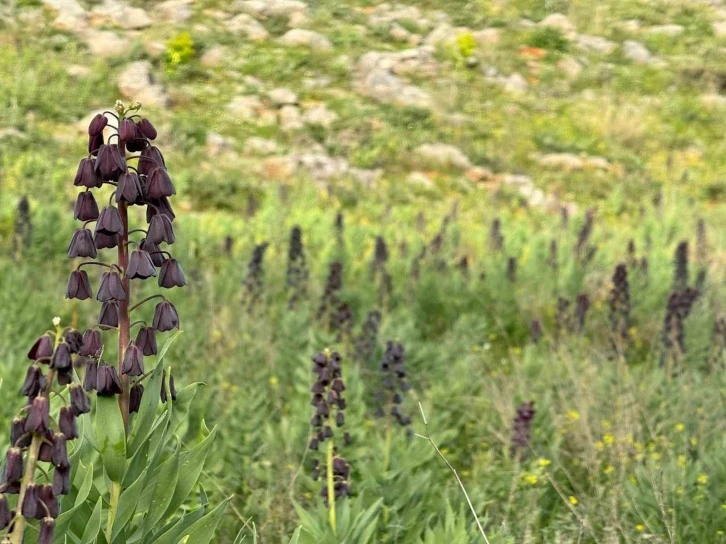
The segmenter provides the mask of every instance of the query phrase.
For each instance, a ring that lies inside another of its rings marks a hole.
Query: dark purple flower
[[[157,343],[154,328],[143,326],[138,331],[135,343],[142,351],[143,355],[147,356],[156,355],[157,353]]]
[[[89,188],[96,188],[101,186],[102,182],[95,169],[95,160],[88,158],[83,158],[79,164],[74,181],[74,186],[81,186]]]
[[[97,394],[100,396],[112,396],[123,393],[123,389],[115,367],[103,364],[98,367],[97,384]]]
[[[118,209],[112,206],[108,206],[102,210],[96,223],[96,232],[105,234],[110,236],[115,234],[118,235],[123,235],[123,226]]]
[[[127,142],[137,137],[137,132],[135,123],[129,119],[124,119],[120,121],[118,129],[118,135],[122,141]]]
[[[26,421],[26,432],[34,432],[43,434],[49,429],[49,403],[47,398],[38,396],[34,398],[31,404]]]
[[[72,299],[85,300],[92,297],[92,290],[88,276],[85,270],[76,270],[71,272],[66,289],[66,299]]]
[[[119,176],[118,184],[116,190],[115,199],[117,203],[122,202],[122,201],[131,204],[135,203],[142,192],[140,181],[138,175],[135,173],[127,171]]]
[[[153,216],[159,214],[164,214],[173,222],[176,216],[167,197],[163,197],[159,198],[149,198],[147,202],[148,204],[146,212],[146,218],[147,222],[150,222]]]
[[[69,468],[70,466],[67,451],[66,438],[64,434],[60,433],[54,433],[52,440],[52,446],[51,461],[56,468]]]
[[[98,155],[95,166],[97,172],[104,181],[113,180],[117,180],[120,175],[126,170],[126,160],[121,154],[117,144],[109,144],[105,145],[101,145],[98,151]]]
[[[59,385],[63,386],[71,384],[73,380],[73,376],[72,369],[68,368],[69,369],[60,370],[56,373],[56,377]]]
[[[110,235],[100,232],[96,232],[94,235],[94,242],[96,249],[101,249],[114,248],[118,246],[119,240],[119,235],[116,234]]]
[[[142,135],[150,140],[155,140],[157,136],[157,131],[151,122],[144,117],[137,122],[137,126]]]
[[[15,417],[11,423],[10,443],[12,447],[24,448],[30,445],[32,437],[25,432],[25,417]]]
[[[55,350],[51,360],[50,367],[51,368],[61,371],[70,369],[72,366],[72,362],[70,346],[65,342],[61,342]]]
[[[179,319],[178,314],[174,306],[168,300],[164,300],[156,305],[152,326],[155,329],[160,332],[170,331],[175,328],[179,328]]]
[[[46,514],[48,514],[48,519],[58,518],[59,512],[59,505],[57,499],[54,494],[52,489],[52,485],[48,484],[44,485],[37,486],[38,494],[38,511],[36,517],[38,519],[45,519]]]
[[[6,497],[4,494],[0,494],[0,530],[7,528],[12,520],[14,512],[11,510]]]
[[[140,376],[144,374],[143,359],[143,351],[132,341],[127,348],[124,356],[121,368],[121,373],[131,376]]]
[[[94,360],[89,360],[86,365],[84,380],[84,385],[83,383],[84,390],[89,392],[96,389],[98,368],[98,362]]]
[[[22,394],[27,397],[34,398],[42,391],[44,383],[43,375],[39,367],[35,365],[31,365],[28,369],[22,389]]]
[[[60,410],[58,418],[58,426],[61,433],[65,436],[67,440],[72,440],[78,437],[78,433],[75,420],[75,415],[70,407],[63,406]]]
[[[64,336],[64,340],[69,346],[70,352],[73,354],[78,354],[82,346],[83,340],[82,334],[78,331],[74,329],[71,329],[66,332]]]
[[[88,152],[96,157],[101,147],[104,143],[103,132],[94,136],[89,136],[88,145]],[[98,182],[101,183],[101,181]]]
[[[21,508],[21,514],[26,518],[35,518],[39,507],[37,485],[30,483],[26,489]]]
[[[108,121],[104,114],[96,114],[90,123],[88,128],[88,132],[89,136],[95,136],[102,133],[108,123]]]
[[[58,496],[59,495],[67,495],[70,491],[71,486],[70,469],[60,469],[56,468],[54,472],[53,483],[52,485],[54,494]]]
[[[103,328],[117,328],[119,323],[119,315],[117,302],[113,300],[108,301],[103,303],[100,311],[98,325]]]
[[[144,386],[140,384],[136,384],[130,389],[129,410],[130,413],[136,413],[139,411],[144,390]]]
[[[83,333],[82,344],[79,354],[85,357],[97,357],[103,347],[101,335],[100,331],[93,329],[89,329]]]
[[[2,478],[2,485],[19,482],[23,475],[24,469],[22,453],[21,449],[17,447],[10,447],[6,454],[4,468]]]
[[[87,190],[78,194],[78,195],[74,210],[74,219],[82,221],[94,221],[98,219],[99,215],[99,210],[93,193]]]
[[[112,300],[120,301],[126,299],[126,294],[119,274],[115,271],[110,271],[102,274],[100,286],[96,297],[99,302],[106,302]]]
[[[41,520],[38,540],[38,544],[50,544],[54,541],[55,521],[52,517],[45,517]],[[55,490],[55,484],[52,489]]]
[[[186,285],[186,280],[182,269],[177,260],[173,258],[169,258],[162,265],[158,281],[159,287],[166,288],[181,287]]]
[[[90,401],[80,385],[74,385],[70,387],[70,406],[75,416],[90,412]]]
[[[172,222],[167,215],[159,213],[153,216],[150,220],[147,235],[147,240],[156,245],[165,242],[168,244],[173,244],[175,239]]]
[[[127,277],[131,279],[146,279],[156,275],[156,269],[151,255],[146,251],[142,249],[137,249],[132,252],[130,256],[126,272]]]
[[[165,166],[165,164],[163,156],[157,147],[153,146],[149,146],[142,150],[140,156],[138,163],[140,175],[148,175],[156,166]]]
[[[29,351],[27,356],[30,360],[37,361],[41,359],[49,359],[53,353],[53,342],[49,335],[43,335],[37,339]]]
[[[165,168],[158,166],[152,169],[147,178],[147,197],[154,199],[171,196],[175,194],[175,190],[172,182]]]
[[[147,252],[150,256],[153,263],[155,267],[159,267],[163,264],[166,259],[163,253],[160,252],[159,246],[150,242],[144,237],[139,244],[139,250],[143,250]]]
[[[97,256],[96,246],[94,243],[90,229],[81,228],[76,230],[69,245],[67,253],[69,258],[81,257],[86,258],[96,258]]]

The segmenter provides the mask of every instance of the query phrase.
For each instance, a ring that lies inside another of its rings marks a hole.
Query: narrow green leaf
[[[98,449],[101,456],[104,468],[110,480],[117,483],[122,481],[125,468],[126,454],[126,440],[123,420],[116,396],[110,397],[98,396],[96,404],[95,431]]]
[[[196,382],[186,386],[177,393],[177,398],[173,403],[173,407],[171,417],[171,432],[174,433],[178,428],[187,418],[193,400],[200,385],[206,385],[200,382]]]
[[[318,541],[323,540],[323,532],[313,517],[303,508],[295,502],[292,503],[300,519],[301,525],[308,533]]]
[[[217,526],[231,498],[227,498],[213,510],[197,521],[179,535],[180,540],[189,544],[208,544],[213,538]]]
[[[66,533],[75,514],[84,504],[90,492],[93,482],[93,466],[92,462],[86,470],[83,480],[79,488],[74,507],[60,514],[56,521],[56,526],[54,544],[60,543],[64,541],[63,535]],[[79,462],[79,467],[82,466]]]
[[[142,490],[145,482],[146,470],[127,488],[123,491],[119,499],[116,516],[113,524],[111,540],[114,542],[116,538],[123,530],[133,516]]]
[[[83,533],[81,540],[81,544],[89,544],[98,538],[101,525],[102,499],[100,497],[97,503]],[[111,400],[115,400],[115,398]]]
[[[201,474],[206,460],[216,436],[216,426],[208,436],[191,450],[182,454],[179,467],[179,475],[174,494],[171,500],[164,517],[167,517],[174,513],[185,501],[195,486]]]
[[[153,540],[153,544],[176,544],[179,540],[178,535],[183,532],[193,524],[204,516],[206,510],[204,507],[200,507],[182,516],[176,523],[172,523],[170,528],[164,530],[163,528],[161,534]]]
[[[298,544],[300,537],[300,535],[302,530],[302,526],[298,526],[293,535],[289,543],[290,544]]]
[[[167,510],[175,491],[179,472],[180,456],[178,448],[171,458],[167,460],[160,466],[157,478],[154,492],[147,515],[144,521],[144,529],[143,534],[146,535],[151,531],[162,518]]]

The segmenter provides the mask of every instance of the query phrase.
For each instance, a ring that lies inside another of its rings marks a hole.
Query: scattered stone
[[[228,103],[226,107],[229,112],[245,120],[249,120],[258,118],[263,108],[263,104],[259,97],[250,95],[248,96],[240,96],[234,97],[230,103]]]
[[[407,175],[407,182],[414,185],[427,189],[431,189],[435,188],[435,185],[429,176],[423,172],[418,171],[414,171]]]
[[[200,60],[201,65],[207,68],[212,68],[220,66],[223,63],[228,51],[226,47],[222,46],[216,46],[206,51],[202,56]]]
[[[232,4],[232,8],[253,16],[259,19],[264,19],[271,16],[284,16],[291,17],[297,14],[307,14],[307,6],[304,2],[296,0],[244,0],[242,1],[237,1]]]
[[[548,168],[554,168],[568,172],[586,170],[584,169],[601,170],[609,170],[611,166],[610,162],[605,158],[596,156],[578,155],[570,153],[553,153],[549,154],[538,154],[534,156],[535,160],[541,165]]]
[[[159,40],[153,40],[149,41],[145,41],[143,45],[145,53],[150,57],[154,59],[160,58],[165,54],[166,50],[166,45],[163,41]]]
[[[320,126],[325,128],[329,128],[338,119],[338,115],[334,112],[330,110],[323,104],[318,104],[306,109],[302,117],[302,121],[307,125]]]
[[[588,35],[579,35],[576,39],[576,45],[580,48],[604,54],[611,54],[617,47],[615,43],[600,36]]]
[[[76,32],[80,29],[85,28],[87,24],[88,15],[84,7],[76,0],[43,0],[43,4],[55,12],[57,12],[57,16],[54,22],[54,26],[59,29],[71,32]]]
[[[226,137],[214,132],[209,132],[206,137],[206,151],[209,156],[218,156],[222,154],[233,150],[236,142],[231,138]]]
[[[152,25],[152,19],[145,10],[141,8],[128,6],[127,4],[118,0],[104,0],[102,4],[93,9],[90,16],[94,19],[98,18],[102,21],[107,21],[121,28],[129,30],[136,30],[146,28]]]
[[[469,160],[460,149],[452,145],[441,143],[434,143],[432,144],[424,144],[416,148],[414,152],[424,165],[436,168],[445,169],[468,170],[472,166]]]
[[[674,24],[668,24],[666,25],[658,25],[647,28],[645,30],[646,33],[652,35],[661,35],[673,37],[680,35],[684,31],[684,27],[682,25]]]
[[[127,56],[131,51],[131,42],[127,39],[111,31],[102,31],[91,29],[87,29],[81,36],[88,47],[92,55],[104,58]]]
[[[226,26],[232,32],[245,34],[249,39],[257,41],[264,41],[269,35],[268,31],[258,21],[248,14],[242,13],[227,21]]]
[[[192,7],[193,0],[167,0],[155,6],[153,12],[156,19],[165,22],[170,22],[174,24],[179,24],[184,23],[192,17]]]
[[[466,177],[473,182],[478,183],[492,182],[496,180],[496,176],[489,168],[477,166],[474,166],[466,171],[465,174]]]
[[[382,177],[383,175],[383,169],[364,169],[352,167],[348,169],[348,175],[355,181],[369,188],[373,188]]]
[[[538,26],[552,28],[560,30],[562,34],[571,39],[575,37],[576,33],[576,29],[573,23],[564,14],[554,13],[549,15],[538,24]]]
[[[294,105],[298,103],[298,96],[292,91],[288,89],[284,88],[277,88],[268,92],[267,95],[268,98],[273,105],[277,107],[281,107],[287,105]]]
[[[257,137],[250,137],[245,141],[244,148],[244,153],[248,155],[263,156],[275,154],[278,150],[278,144],[273,140]]]
[[[128,65],[118,77],[117,83],[122,96],[127,99],[139,102],[145,106],[160,107],[168,106],[169,100],[162,86],[152,80],[152,66],[150,62],[146,61],[137,61]]]
[[[712,26],[715,36],[720,37],[726,37],[726,21],[720,21],[712,23]]]
[[[455,45],[458,37],[464,34],[472,34],[471,28],[465,27],[455,27],[445,22],[440,24],[429,33],[424,40],[424,44],[428,46],[433,47],[443,44],[450,45]]]
[[[323,51],[331,50],[333,47],[329,39],[319,33],[309,30],[295,28],[290,30],[277,41],[285,46],[296,47],[307,47],[314,50]]]
[[[283,131],[292,131],[301,129],[304,125],[302,119],[299,108],[293,105],[284,105],[280,110],[278,115],[279,119],[280,127]]]
[[[644,45],[638,42],[632,40],[628,40],[623,43],[623,54],[629,59],[638,64],[649,64],[652,60],[652,55]]]
[[[388,33],[391,38],[396,41],[403,42],[407,42],[411,39],[412,33],[407,30],[398,23],[394,22],[391,26]]]
[[[91,76],[93,72],[92,69],[87,66],[83,65],[70,65],[66,67],[66,71],[69,75],[73,77],[82,78]]]
[[[496,28],[488,28],[472,32],[472,35],[479,46],[489,46],[498,44],[500,40],[501,34],[500,29]]]
[[[526,80],[520,73],[514,73],[509,76],[501,78],[501,83],[506,91],[515,94],[521,94],[525,93],[528,87],[528,84]]]
[[[577,78],[582,71],[583,67],[578,60],[573,57],[568,56],[560,60],[556,65],[567,75],[568,79],[573,80]]]

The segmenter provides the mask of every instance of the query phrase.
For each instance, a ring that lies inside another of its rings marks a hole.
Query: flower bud
[[[168,197],[174,195],[176,192],[173,184],[165,168],[160,166],[157,166],[152,169],[147,178],[147,196],[154,199],[164,197]]]
[[[36,397],[42,390],[43,376],[39,366],[33,365],[28,368],[22,390],[22,394],[32,399]]]
[[[95,136],[102,133],[108,123],[108,121],[104,114],[96,114],[89,124],[88,131],[89,136]]]
[[[182,269],[178,261],[173,258],[169,258],[162,264],[158,282],[159,287],[166,288],[181,287],[186,285],[186,280]]]
[[[51,462],[52,456],[53,438],[53,434],[49,432],[45,434],[39,448],[38,455],[38,460],[44,462]]]
[[[9,506],[7,498],[4,494],[0,494],[0,530],[3,530],[8,527],[13,518],[13,512]]]
[[[137,122],[137,126],[142,135],[146,138],[150,140],[155,140],[157,136],[157,131],[151,122],[146,119],[147,118],[142,118]]]
[[[89,329],[83,333],[82,340],[82,345],[79,354],[85,357],[97,357],[103,347],[101,335],[100,331],[93,329]]]
[[[104,364],[102,364],[98,367],[97,384],[97,394],[100,396],[112,396],[123,393],[123,389],[115,367]]]
[[[102,210],[96,223],[96,231],[110,236],[115,234],[118,235],[122,235],[124,231],[123,226],[119,212],[117,208],[112,206],[107,206]]]
[[[98,324],[100,327],[111,328],[117,328],[119,323],[118,305],[116,301],[112,300],[103,303],[100,311]]]
[[[78,433],[74,414],[70,407],[63,406],[60,410],[58,418],[58,424],[60,432],[64,435],[67,440],[72,440],[78,437]]]
[[[39,505],[38,502],[38,493],[36,484],[31,483],[26,488],[22,504],[21,511],[22,516],[29,519],[35,518],[38,512]]]
[[[51,517],[44,517],[41,521],[40,526],[40,530],[38,540],[38,544],[52,544],[54,540],[55,520]]]
[[[90,412],[90,402],[80,385],[73,385],[70,389],[70,407],[75,416]]]
[[[140,376],[144,374],[143,359],[143,354],[140,348],[133,342],[131,342],[125,352],[121,368],[121,373],[131,376]]]
[[[84,379],[84,383],[83,387],[85,391],[89,392],[96,389],[98,368],[98,363],[94,360],[89,360],[86,365],[86,369]]]
[[[11,421],[10,444],[13,447],[23,448],[30,445],[32,439],[31,435],[25,432],[25,418],[20,417],[16,417]]]
[[[139,250],[147,251],[155,267],[160,267],[165,262],[166,258],[160,251],[159,246],[150,242],[144,237],[139,244]]]
[[[138,331],[135,343],[141,349],[144,356],[156,355],[158,351],[154,328],[143,326]]]
[[[27,418],[25,428],[26,432],[34,432],[42,434],[46,432],[49,428],[49,403],[47,398],[43,397],[35,397],[30,407]]]
[[[66,438],[64,434],[60,433],[56,433],[53,435],[51,461],[56,468],[69,468],[70,466],[67,451]]]
[[[168,300],[164,300],[156,305],[152,326],[155,329],[160,332],[169,331],[179,327],[179,319],[178,314],[174,306]]]
[[[84,228],[80,228],[75,231],[68,248],[67,253],[69,258],[81,257],[86,258],[96,258],[97,254],[96,247],[90,230]]]
[[[115,271],[102,273],[100,286],[96,297],[99,302],[107,302],[111,300],[121,301],[126,299],[126,294],[119,274]]]
[[[96,188],[101,186],[102,182],[95,169],[95,162],[93,159],[83,158],[79,164],[74,181],[74,186],[90,188]]]
[[[99,209],[94,196],[93,193],[87,190],[78,194],[74,210],[74,219],[82,221],[94,221],[98,219],[99,215]]]
[[[153,276],[156,276],[156,269],[151,255],[146,251],[142,249],[137,249],[132,252],[129,259],[129,263],[127,267],[126,274],[129,279],[146,279]]]
[[[136,413],[140,410],[141,402],[143,396],[144,388],[142,384],[137,384],[132,387],[130,391],[129,408],[129,413]]]
[[[172,244],[175,242],[175,238],[173,228],[171,221],[167,215],[162,213],[158,213],[150,219],[147,235],[147,239],[152,243],[157,245],[163,242],[168,244]]]
[[[119,242],[119,238],[118,234],[108,235],[102,232],[94,232],[94,242],[96,249],[101,249],[114,248],[118,246]]]
[[[68,370],[72,368],[72,361],[70,347],[66,342],[61,342],[57,347],[51,359],[50,368],[60,371]]]
[[[28,357],[30,360],[37,361],[43,359],[49,359],[53,353],[53,342],[49,335],[44,335],[39,337],[28,352]]]
[[[138,175],[135,173],[127,171],[119,176],[115,197],[116,203],[125,202],[131,204],[135,203],[142,192],[140,181]]]
[[[52,487],[53,491],[56,496],[61,495],[66,495],[70,492],[71,484],[71,474],[70,469],[62,469],[56,468],[54,472],[53,482]]]
[[[10,447],[6,454],[4,468],[2,478],[2,484],[3,486],[15,483],[19,483],[23,475],[24,468],[23,463],[23,458],[21,449],[17,447]]]
[[[121,156],[120,150],[117,144],[106,144],[99,147],[95,166],[96,172],[100,175],[102,180],[106,181],[111,180],[117,180],[120,175],[126,170],[126,162],[125,158]]]

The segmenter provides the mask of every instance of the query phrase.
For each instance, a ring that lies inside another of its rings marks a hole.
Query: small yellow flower
[[[269,379],[269,383],[271,387],[276,388],[279,384],[279,379],[275,376],[271,376]]]
[[[640,532],[644,531],[645,527],[643,524],[637,524],[635,527],[636,531]]]
[[[572,421],[576,421],[580,419],[580,415],[579,412],[573,409],[571,409],[567,411],[566,415],[567,419],[571,420]]]
[[[726,509],[726,503],[724,503],[721,505],[722,509]]]
[[[577,498],[573,496],[569,496],[569,501],[571,505],[576,506],[579,502]]]
[[[549,466],[551,463],[552,462],[548,459],[544,458],[540,458],[538,461],[538,465],[543,468]]]
[[[661,458],[661,454],[657,452],[654,452],[650,454],[651,459],[655,461],[659,461]]]
[[[689,439],[690,445],[694,447],[697,446],[698,442],[697,438],[693,437]]]
[[[604,449],[604,445],[602,441],[596,441],[594,445],[596,449],[600,451]]]
[[[524,481],[525,481],[531,485],[536,485],[538,481],[538,480],[537,476],[533,474],[529,474],[525,473],[522,477]]]
[[[707,484],[709,479],[708,475],[704,474],[699,474],[697,478],[697,483],[701,485],[703,485]]]
[[[612,434],[608,433],[603,436],[603,441],[605,445],[612,445],[614,441],[614,437]]]
[[[675,426],[675,430],[680,433],[684,431],[685,429],[685,425],[682,423],[677,423]]]
[[[677,458],[677,463],[680,468],[684,468],[686,465],[687,459],[685,455],[679,455]]]
[[[608,475],[615,471],[615,467],[611,465],[607,465],[603,470],[604,474]]]

